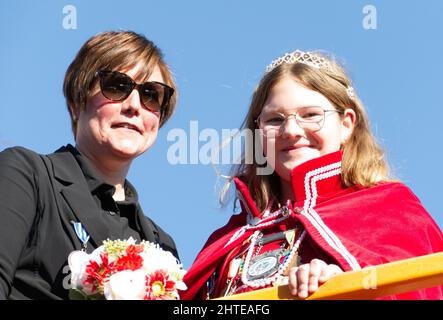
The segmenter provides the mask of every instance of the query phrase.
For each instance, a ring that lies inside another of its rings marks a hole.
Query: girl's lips
[[[294,145],[296,146],[291,146],[283,148],[282,151],[286,151],[286,152],[294,150],[296,150],[304,148],[308,148],[311,146],[309,145]]]

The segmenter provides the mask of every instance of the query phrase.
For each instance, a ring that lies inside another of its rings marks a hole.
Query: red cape
[[[294,169],[291,175],[292,185],[297,200],[291,205],[304,210],[292,210],[293,218],[300,222],[308,233],[304,241],[312,242],[345,271],[357,270],[366,267],[396,261],[443,251],[443,235],[438,226],[422,206],[419,200],[408,187],[399,182],[383,183],[373,188],[361,188],[357,187],[343,188],[341,181],[341,152],[337,152],[306,162]],[[252,199],[245,184],[234,178],[243,211],[239,214],[232,216],[227,224],[212,234],[186,275],[184,280],[189,289],[181,294],[183,299],[203,298],[200,295],[210,276],[224,263],[226,256],[252,234],[253,230],[247,228],[249,219],[261,216]],[[443,299],[443,287],[439,286],[395,296],[386,297],[386,299]]]

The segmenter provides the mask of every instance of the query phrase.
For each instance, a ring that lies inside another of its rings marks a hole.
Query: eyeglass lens
[[[156,82],[147,82],[137,85],[128,75],[118,72],[102,71],[99,72],[100,80],[100,86],[102,94],[108,99],[115,101],[123,101],[130,95],[133,89],[137,87],[140,96],[141,104],[152,111],[158,111],[169,102],[169,99],[173,92],[173,89],[163,84]]]
[[[280,132],[286,123],[290,119],[288,118],[294,117],[297,123],[302,129],[312,131],[317,131],[321,129],[323,124],[325,115],[325,111],[320,107],[313,106],[315,107],[302,107],[297,109],[296,113],[287,115],[275,112],[263,112],[259,117],[259,127],[264,130],[264,134],[275,134]]]

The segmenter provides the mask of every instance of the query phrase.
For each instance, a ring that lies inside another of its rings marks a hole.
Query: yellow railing
[[[336,276],[320,286],[318,290],[307,298],[313,300],[332,300],[347,299],[351,300],[364,299],[371,299],[390,295],[403,293],[436,286],[443,285],[443,252],[395,262],[366,268],[359,271],[347,272]],[[287,285],[269,288],[235,295],[219,299],[240,300],[263,300],[296,299],[290,294]]]

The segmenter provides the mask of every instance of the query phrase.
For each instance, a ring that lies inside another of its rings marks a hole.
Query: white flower
[[[186,274],[186,270],[178,267],[182,265],[178,265],[176,269],[176,270],[170,272],[169,274],[170,278],[174,280],[176,284],[176,288],[180,290],[187,290],[187,286],[186,285],[182,280],[185,274]]]
[[[104,252],[104,246],[102,245],[94,250],[90,255],[89,253],[89,260],[92,260],[98,263],[101,263],[101,259],[100,254]]]
[[[86,267],[90,262],[91,260],[95,261],[100,264],[101,263],[101,259],[100,255],[104,250],[103,246],[96,249],[90,254],[88,254],[84,251],[73,251],[68,257],[68,261],[69,267],[71,271],[71,288],[78,289],[82,291],[87,295],[91,295],[97,292],[92,290],[93,285],[84,285],[84,282],[88,276],[86,272]]]
[[[165,270],[170,274],[178,271],[181,267],[174,255],[171,252],[162,250],[158,245],[148,245],[150,246],[145,246],[145,250],[141,254],[143,261],[143,268],[146,273],[152,273],[156,270],[161,270],[161,269]]]
[[[127,242],[125,243],[130,244],[135,245],[136,244],[136,240],[131,236],[126,240],[123,242]]]
[[[83,283],[87,276],[85,270],[86,272],[86,267],[89,262],[90,257],[86,252],[82,251],[74,251],[69,255],[68,260],[69,267],[71,271],[71,288],[82,289],[83,287]]]
[[[144,296],[145,292],[145,273],[140,270],[133,271],[127,270],[125,271],[117,272],[111,276],[105,285],[104,292],[105,298],[108,300],[142,300]]]
[[[187,290],[187,288],[186,284],[182,281],[176,281],[176,288],[179,290],[183,290],[181,291]]]

